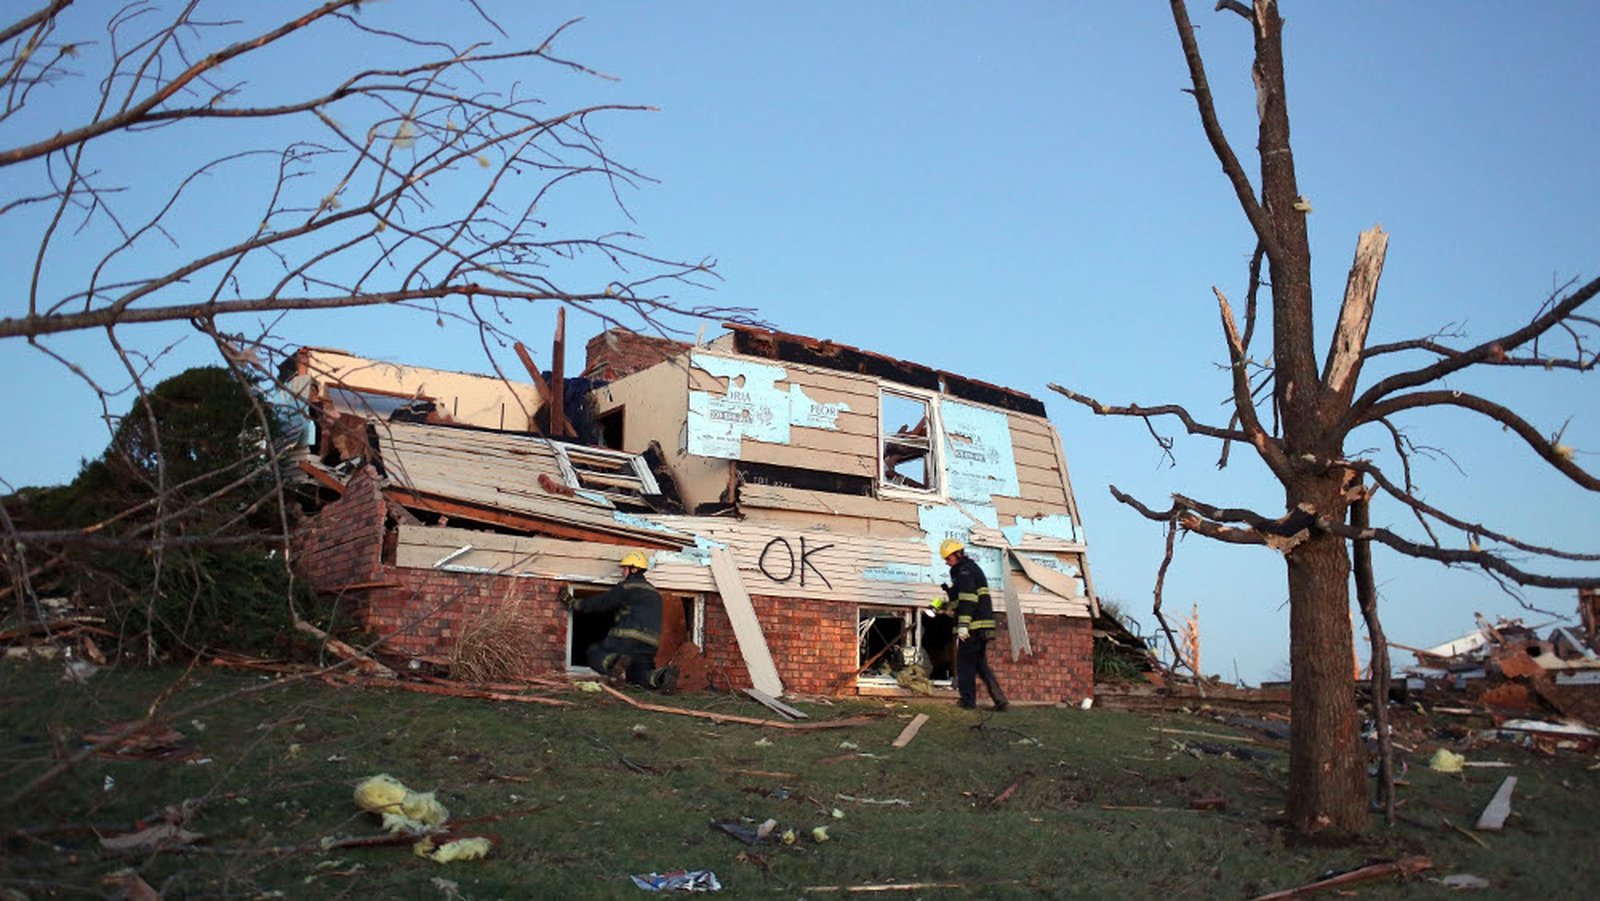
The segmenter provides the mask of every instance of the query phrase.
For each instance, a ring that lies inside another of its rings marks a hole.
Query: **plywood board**
[[[721,547],[710,550],[711,570],[725,609],[731,621],[742,656],[755,688],[773,697],[783,694],[783,687],[749,596],[734,562],[726,549]]]

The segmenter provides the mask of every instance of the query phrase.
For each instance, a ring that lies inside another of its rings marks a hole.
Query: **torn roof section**
[[[947,577],[936,547],[947,537],[962,539],[998,591],[1011,591],[1026,611],[1088,617],[1094,608],[1084,537],[1060,442],[1037,400],[1016,391],[832,342],[731,324],[730,334],[699,347],[614,331],[590,341],[585,373],[616,375],[615,381],[586,384],[581,405],[566,395],[573,425],[596,448],[535,437],[536,417],[491,432],[448,428],[443,415],[384,417],[376,409],[359,418],[329,402],[338,388],[365,390],[382,364],[334,365],[353,356],[341,352],[302,351],[301,375],[308,399],[323,401],[317,455],[329,466],[362,457],[381,465],[390,498],[417,512],[509,531],[571,540],[632,541],[657,549],[694,549],[697,535],[728,548],[754,592],[896,606],[926,603],[929,588]],[[419,395],[445,382],[428,371],[398,366],[414,379],[403,384]],[[497,378],[476,377],[517,397],[535,387]]]

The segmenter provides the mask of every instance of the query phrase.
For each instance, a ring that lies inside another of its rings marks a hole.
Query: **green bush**
[[[305,608],[312,600],[295,589],[284,562],[284,511],[273,450],[286,434],[281,416],[228,369],[207,367],[188,370],[157,385],[122,418],[105,453],[85,463],[72,483],[61,487],[24,489],[4,502],[29,539],[28,564],[45,568],[30,586],[34,596],[63,596],[79,608],[104,617],[116,650],[138,659],[184,659],[209,650],[284,654],[291,600]]]

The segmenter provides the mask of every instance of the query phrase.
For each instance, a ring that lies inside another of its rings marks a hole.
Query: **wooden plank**
[[[1016,591],[1013,579],[1006,578],[1002,592],[1012,661],[1017,661],[1023,652],[1033,655],[1026,627],[1026,623],[1022,607]]]
[[[775,712],[790,719],[809,719],[807,714],[755,688],[747,688],[743,691],[749,696]]]
[[[773,697],[783,694],[783,687],[748,594],[733,558],[725,547],[715,547],[709,552],[712,574],[733,627],[736,639],[755,688]]]
[[[911,742],[925,723],[929,721],[929,715],[919,712],[892,743],[893,748],[903,748]]]
[[[1507,776],[1481,814],[1475,826],[1478,831],[1500,831],[1511,811],[1511,798],[1518,780],[1517,776]]]

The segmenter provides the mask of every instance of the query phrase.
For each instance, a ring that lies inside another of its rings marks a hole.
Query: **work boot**
[[[998,712],[1008,710],[1009,703],[1000,687],[997,679],[990,677],[984,680],[985,686],[993,702],[993,709]]]
[[[618,655],[605,674],[607,682],[616,687],[621,688],[627,686],[627,675],[631,662],[631,657],[627,655]]]
[[[655,670],[649,676],[650,687],[664,693],[671,693],[675,691],[679,680],[679,668],[672,664]]]

